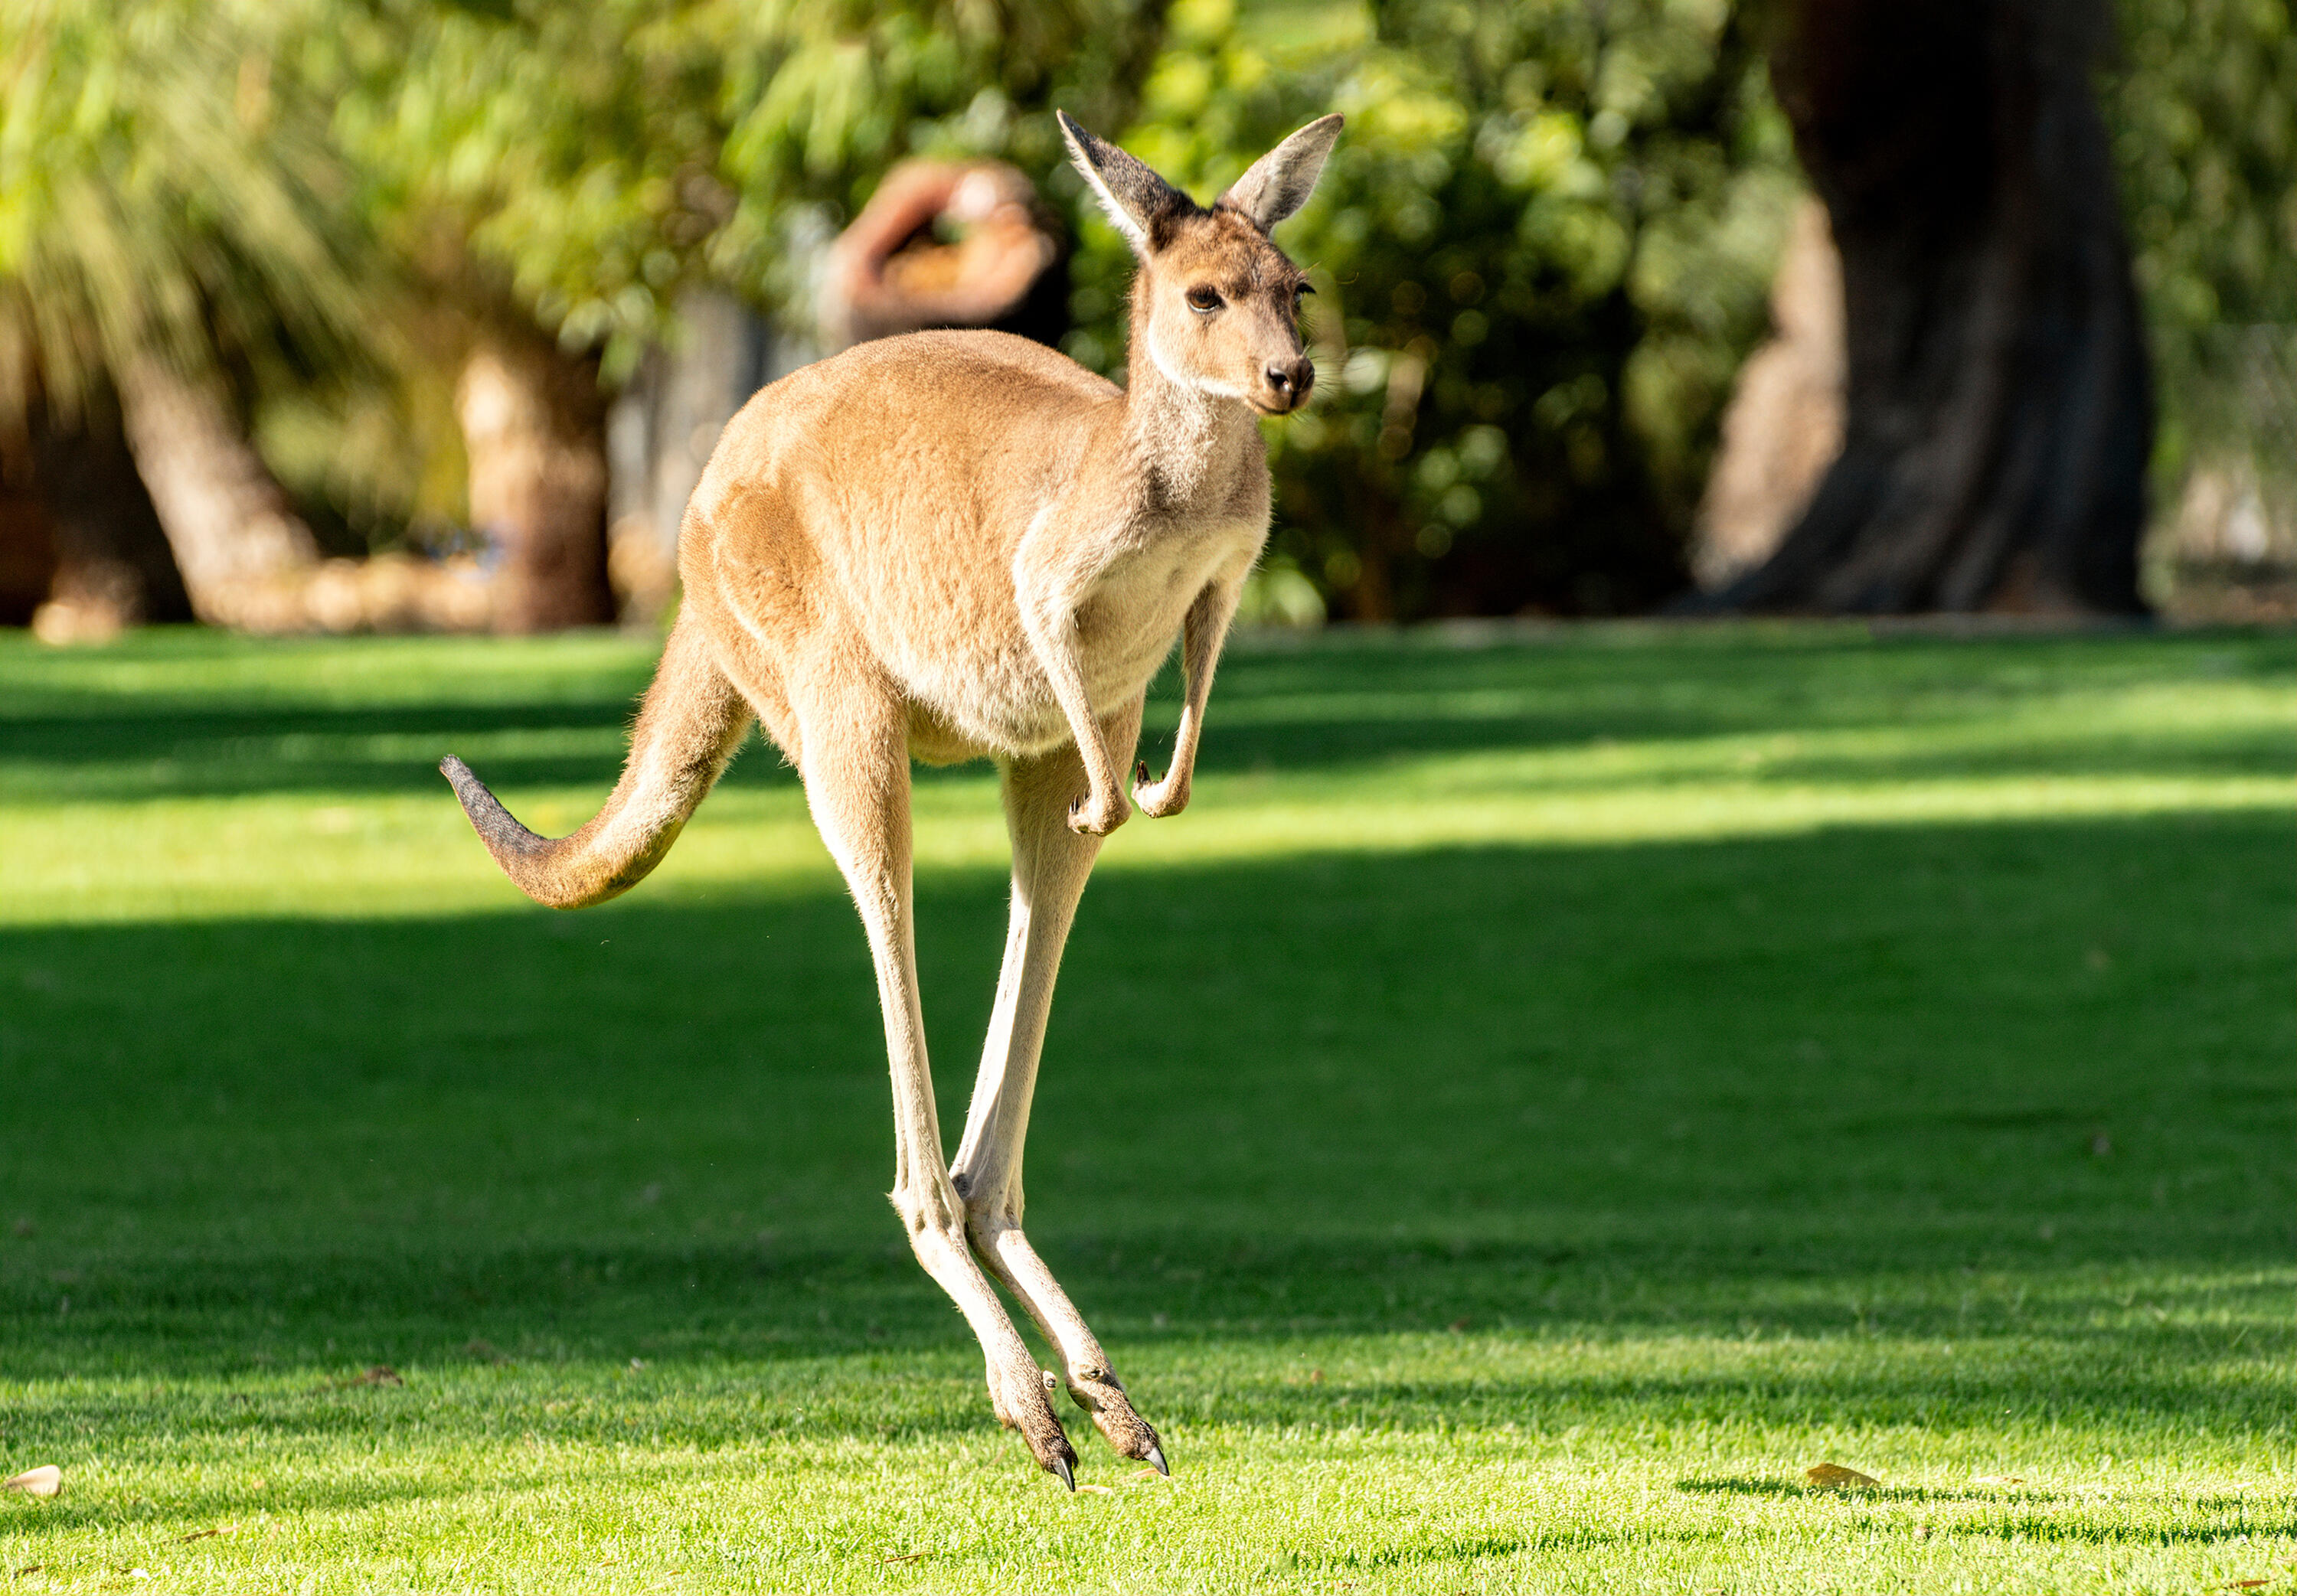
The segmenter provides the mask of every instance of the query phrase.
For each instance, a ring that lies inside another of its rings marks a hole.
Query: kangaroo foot
[[[1180,812],[1187,806],[1190,794],[1189,784],[1185,781],[1175,782],[1175,772],[1168,772],[1164,778],[1152,781],[1148,765],[1143,761],[1137,764],[1132,789],[1133,800],[1142,812],[1155,819],[1166,818]]]
[[[1122,1456],[1147,1462],[1165,1475],[1170,1473],[1157,1432],[1132,1407],[1123,1386],[1113,1372],[1105,1369],[1073,1370],[1066,1386],[1073,1400],[1088,1412],[1109,1445]]]
[[[1040,1466],[1074,1492],[1076,1455],[1052,1407],[1050,1398],[1057,1383],[1054,1375],[1032,1365],[1006,1378],[992,1366],[988,1381],[993,1411],[1002,1425],[1019,1433]]]

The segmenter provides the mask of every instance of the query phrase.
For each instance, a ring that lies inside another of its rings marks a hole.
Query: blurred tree
[[[1756,52],[1725,1],[1631,0],[1598,8],[1559,0],[1387,0],[1379,4],[1179,0],[1126,147],[1207,197],[1283,132],[1329,109],[1347,112],[1350,124],[1311,204],[1283,236],[1320,291],[1308,306],[1321,391],[1312,410],[1271,428],[1279,523],[1256,595],[1265,614],[1321,608],[1312,587],[1346,613],[1366,618],[1525,611],[1602,614],[1646,607],[1684,582],[1681,539],[1733,370],[1762,328],[1767,278],[1796,190],[1785,128],[1769,105]],[[1087,222],[1072,353],[1106,368],[1121,350],[1123,247],[1104,225]]]
[[[650,342],[674,335],[680,297],[706,284],[778,310],[811,311],[811,263],[893,161],[912,152],[957,156],[1026,152],[1038,170],[1054,159],[1049,97],[1057,88],[1085,103],[1121,109],[1154,34],[1155,8],[1142,0],[912,0],[869,6],[847,0],[610,0],[583,8],[530,0],[492,4],[383,0],[362,21],[333,35],[347,86],[336,119],[343,144],[366,178],[383,233],[440,293],[469,308],[473,366],[462,383],[465,447],[473,483],[524,484],[473,498],[473,518],[493,521],[507,559],[506,625],[540,624],[540,617],[603,613],[604,411],[570,402],[583,383],[620,382]],[[516,324],[540,326],[544,338],[515,339]]]
[[[1843,270],[1848,369],[1844,449],[1774,555],[1708,601],[1719,608],[1881,612],[2002,608],[2117,613],[2139,612],[2136,560],[2153,424],[2150,378],[2107,139],[2093,94],[2111,23],[2103,0],[1999,0],[1940,10],[1875,0],[1782,0],[1773,50],[1774,78],[1805,167],[1828,210]]]
[[[260,588],[317,559],[317,547],[247,438],[243,402],[259,366],[310,366],[347,358],[362,316],[354,236],[316,105],[292,78],[275,73],[276,43],[264,9],[183,0],[21,0],[0,10],[0,420],[21,439],[45,438],[31,457],[54,464],[54,493],[90,478],[62,463],[106,448],[114,406],[149,498],[105,493],[59,509],[91,547],[134,547],[144,513],[154,506],[194,606],[209,620],[235,620]],[[173,598],[147,551],[110,559],[104,584],[125,619],[164,617]],[[99,536],[92,521],[108,503],[119,508],[119,524]]]

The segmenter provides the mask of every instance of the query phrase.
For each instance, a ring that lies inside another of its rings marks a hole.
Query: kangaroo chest
[[[1143,688],[1176,641],[1190,607],[1209,585],[1238,580],[1256,556],[1266,535],[1264,515],[1257,521],[1231,516],[1160,529],[1116,559],[1086,594],[1075,611],[1079,651],[1097,708],[1110,708]]]

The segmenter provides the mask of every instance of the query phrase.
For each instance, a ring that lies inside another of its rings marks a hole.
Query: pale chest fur
[[[1247,511],[1165,527],[1114,561],[1077,607],[1076,621],[1080,654],[1096,710],[1110,710],[1143,690],[1177,639],[1189,607],[1208,586],[1239,579],[1256,560],[1265,539],[1267,522],[1264,489],[1256,517]]]

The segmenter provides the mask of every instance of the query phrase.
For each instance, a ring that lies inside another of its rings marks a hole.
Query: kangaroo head
[[[1305,402],[1315,375],[1298,332],[1299,297],[1311,291],[1303,273],[1271,242],[1270,230],[1305,204],[1343,124],[1340,115],[1329,115],[1298,130],[1256,162],[1210,209],[1202,208],[1136,158],[1091,136],[1062,112],[1058,115],[1073,158],[1111,219],[1131,243],[1142,265],[1134,289],[1132,338],[1165,379],[1178,385],[1247,402],[1264,414],[1284,414]]]

